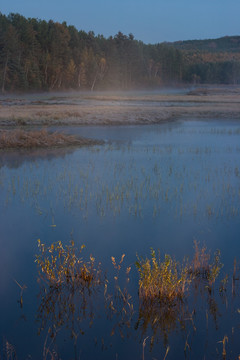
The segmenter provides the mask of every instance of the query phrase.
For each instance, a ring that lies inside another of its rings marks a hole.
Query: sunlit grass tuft
[[[189,270],[187,263],[181,265],[169,255],[165,255],[163,260],[161,260],[160,255],[157,257],[155,252],[152,248],[151,253],[151,258],[142,259],[138,258],[136,265],[140,276],[139,283],[139,297],[144,300],[153,301],[157,299],[164,303],[172,303],[183,298],[191,281],[191,277],[188,270]]]
[[[195,252],[191,264],[184,260],[182,263],[177,262],[174,258],[166,254],[162,260],[159,254],[158,258],[155,251],[151,248],[151,258],[141,259],[138,257],[136,264],[140,277],[139,282],[139,298],[143,301],[153,302],[156,300],[162,304],[173,304],[184,299],[193,280],[197,279],[201,281],[205,281],[210,288],[215,282],[223,265],[220,260],[220,250],[215,251],[213,262],[210,262],[211,259],[210,254],[205,247],[200,248],[198,243],[195,241]]]

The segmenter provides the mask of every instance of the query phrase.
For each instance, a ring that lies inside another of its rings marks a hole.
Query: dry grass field
[[[91,93],[87,94],[73,93],[73,98],[76,100],[71,102],[72,94],[58,94],[51,99],[51,94],[47,95],[49,99],[31,100],[26,101],[26,95],[24,98],[8,97],[0,97],[0,126],[17,126],[28,125],[32,126],[55,125],[97,125],[142,124],[159,123],[184,118],[199,118],[240,119],[240,89],[236,87],[220,87],[218,88],[201,88],[191,91],[186,94],[182,95],[171,94],[163,95],[155,93],[143,94],[133,92],[124,94],[106,93]]]
[[[74,145],[80,146],[93,144],[94,140],[81,139],[57,133],[52,134],[39,128],[50,126],[69,125],[125,125],[161,123],[181,119],[240,119],[240,87],[218,86],[220,87],[200,87],[184,93],[171,93],[163,94],[154,92],[86,93],[67,93],[27,95],[19,96],[20,95],[0,96],[0,149],[16,148],[55,147]]]
[[[0,150],[9,149],[43,148],[62,147],[73,145],[80,146],[92,145],[97,143],[93,140],[81,138],[76,138],[75,136],[67,135],[58,132],[50,133],[45,129],[32,131],[26,131],[22,129],[10,129],[6,130],[0,130]]]

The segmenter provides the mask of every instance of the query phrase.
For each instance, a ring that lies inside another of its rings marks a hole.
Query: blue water
[[[138,317],[138,275],[135,268],[136,254],[145,257],[150,255],[150,248],[159,249],[162,254],[168,253],[181,261],[184,256],[192,256],[194,239],[205,245],[213,252],[220,248],[224,273],[232,273],[234,256],[238,257],[240,224],[240,124],[233,121],[193,121],[188,120],[168,124],[144,126],[77,127],[61,128],[57,130],[106,141],[103,145],[77,149],[10,152],[0,154],[0,207],[1,215],[0,238],[1,243],[0,262],[0,329],[2,354],[7,342],[13,346],[19,359],[52,357],[43,355],[45,343],[54,347],[62,359],[103,359],[142,358],[143,342],[146,337],[145,359],[164,359],[167,345],[162,332],[156,334],[153,349],[150,345],[153,334],[150,328],[143,332],[136,325]],[[41,303],[39,278],[35,257],[38,252],[37,239],[48,245],[59,240],[66,246],[73,237],[76,247],[86,244],[85,256],[92,254],[107,272],[109,279],[114,277],[111,255],[119,259],[125,254],[124,266],[132,266],[129,288],[134,304],[134,313],[130,328],[123,324],[123,340],[118,326],[114,336],[110,336],[116,318],[109,320],[104,312],[100,294],[92,297],[96,315],[91,328],[88,321],[75,321],[84,333],[73,340],[66,323],[60,328],[53,344],[47,333],[52,321],[50,311],[49,321],[38,336],[39,328],[38,308]],[[191,359],[221,358],[222,346],[220,342],[226,334],[229,338],[229,348],[234,356],[238,355],[232,327],[239,337],[237,304],[232,313],[216,296],[216,302],[221,312],[218,330],[209,309],[208,329],[206,330],[206,311],[205,304],[210,299],[205,295],[205,300],[200,302],[194,320],[197,331],[193,329],[192,321],[185,319],[186,330],[176,332],[180,325],[168,332],[170,348],[167,359],[182,359],[186,356]],[[21,289],[19,285],[28,287],[23,291],[23,307],[19,302]],[[189,303],[194,306],[194,299],[190,298]],[[184,353],[187,338],[189,346]]]

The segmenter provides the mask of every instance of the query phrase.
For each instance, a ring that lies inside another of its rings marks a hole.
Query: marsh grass
[[[220,260],[220,251],[216,250],[212,263],[210,262],[211,258],[210,254],[205,246],[201,247],[195,240],[194,244],[195,250],[192,262],[188,263],[188,261],[184,260],[180,263],[170,256],[166,254],[162,260],[159,253],[158,258],[154,249],[151,249],[151,257],[144,259],[138,257],[136,264],[139,274],[139,295],[140,301],[151,304],[157,301],[157,303],[170,306],[175,305],[186,297],[191,283],[196,280],[204,281],[204,285],[207,281],[208,288],[211,289],[217,278],[223,265]]]
[[[81,253],[85,246],[83,244],[79,250],[75,247],[74,241],[72,240],[69,245],[64,247],[61,241],[52,244],[48,247],[43,244],[39,238],[38,243],[40,254],[36,256],[36,262],[39,268],[39,276],[52,287],[56,287],[57,288],[64,285],[71,288],[89,288],[101,284],[101,273],[100,264],[95,265],[95,258],[90,255],[89,261],[85,261],[81,256]]]
[[[92,140],[86,139],[79,139],[72,135],[66,135],[58,132],[50,133],[45,129],[32,131],[27,131],[20,129],[16,129],[12,130],[5,130],[0,131],[0,149],[11,149],[15,148],[19,149],[34,148],[57,147],[60,147],[72,145],[89,145],[96,143]]]
[[[4,352],[3,353],[4,359],[9,360],[17,360],[17,356],[15,346],[14,346],[9,342],[6,340],[4,342],[4,350],[3,348]]]
[[[206,246],[200,247],[198,242],[195,239],[194,244],[194,248],[195,250],[193,258],[191,265],[190,263],[189,271],[192,275],[194,279],[199,279],[204,280],[208,282],[209,286],[212,286],[215,282],[223,266],[220,259],[220,251],[218,250],[215,251],[212,262],[210,262],[211,260],[211,255],[209,251],[207,250]]]
[[[103,276],[99,266],[91,255],[88,261],[84,260],[82,256],[83,246],[78,250],[72,240],[67,247],[58,242],[46,247],[39,239],[38,243],[40,254],[36,259],[39,269],[39,274],[45,285],[41,294],[41,303],[39,307],[37,319],[40,323],[39,332],[48,329],[49,346],[45,346],[47,350],[52,346],[51,340],[56,338],[58,333],[64,327],[69,328],[74,344],[78,341],[78,336],[85,333],[87,327],[96,323],[102,310],[110,324],[108,336],[119,335],[123,338],[131,336],[132,326],[140,332],[142,340],[150,337],[150,348],[151,350],[161,337],[166,350],[168,346],[171,333],[180,331],[187,335],[184,352],[192,351],[191,344],[188,340],[188,335],[196,332],[197,328],[195,324],[199,301],[207,305],[206,314],[207,328],[208,330],[208,316],[210,315],[217,329],[219,317],[221,316],[215,296],[214,285],[222,267],[219,250],[212,256],[205,246],[201,246],[198,242],[194,241],[194,253],[192,259],[179,262],[169,255],[161,257],[151,248],[151,257],[143,259],[138,256],[136,264],[139,276],[138,291],[138,306],[135,298],[130,295],[128,285],[132,280],[131,271],[131,266],[125,265],[125,253],[118,259],[111,257],[112,269],[108,274]],[[197,301],[191,297],[188,302],[188,295],[193,291],[197,292]],[[222,291],[226,292],[227,277],[222,280]],[[236,263],[233,276],[237,277]],[[50,351],[44,355],[52,356]],[[139,308],[136,313],[136,304]]]
[[[141,259],[138,257],[136,264],[140,277],[139,282],[139,298],[150,303],[156,300],[156,299],[162,303],[171,304],[179,300],[182,300],[186,292],[191,281],[191,277],[188,270],[189,268],[187,262],[182,264],[178,262],[169,255],[165,255],[162,261],[159,254],[157,258],[156,252],[151,248],[151,258]]]
[[[83,326],[87,324],[91,327],[95,314],[95,306],[97,302],[97,296],[103,283],[103,279],[100,264],[96,264],[95,259],[90,255],[89,260],[85,260],[82,256],[82,252],[85,246],[83,244],[79,249],[75,247],[74,241],[72,239],[69,245],[65,246],[60,241],[47,246],[38,239],[38,245],[40,254],[36,256],[36,262],[38,266],[39,274],[42,285],[39,296],[41,300],[37,313],[37,320],[39,324],[39,334],[48,327],[51,329],[50,338],[55,338],[59,330],[64,326],[70,330],[71,338],[76,340],[79,334],[84,334]]]
[[[157,340],[162,337],[165,347],[169,344],[168,338],[171,332],[180,330],[187,332],[196,331],[195,320],[196,308],[190,310],[189,305],[188,296],[194,292],[195,298],[200,299],[204,302],[207,301],[209,314],[211,315],[216,326],[218,318],[220,315],[217,304],[213,296],[214,292],[214,284],[223,266],[220,261],[220,252],[216,251],[212,259],[210,253],[205,246],[201,246],[195,240],[194,245],[194,255],[191,261],[185,259],[181,262],[177,261],[169,255],[162,257],[152,249],[150,258],[138,258],[136,265],[139,275],[139,285],[138,289],[139,303],[138,319],[135,328],[140,330],[142,334],[142,338],[151,331],[150,347],[152,348]]]
[[[131,267],[124,266],[123,261],[125,256],[124,253],[118,263],[113,256],[111,259],[114,270],[108,280],[101,270],[101,264],[96,264],[95,260],[91,255],[89,262],[82,258],[83,244],[80,249],[76,249],[73,239],[68,246],[64,246],[60,241],[47,246],[38,239],[38,246],[40,254],[36,256],[40,279],[43,285],[40,292],[40,296],[41,301],[38,310],[37,319],[39,323],[39,334],[50,325],[51,333],[50,338],[55,337],[59,329],[65,326],[71,330],[71,337],[75,339],[80,335],[83,334],[88,322],[90,328],[94,322],[95,317],[99,310],[99,307],[104,306],[107,318],[111,321],[111,336],[118,332],[122,338],[126,336],[126,329],[130,329],[133,312],[133,305],[132,298],[128,291],[129,275]]]
[[[126,331],[126,329],[131,327],[131,322],[133,317],[134,311],[133,300],[128,288],[130,277],[131,266],[124,266],[123,262],[126,254],[123,254],[119,262],[117,262],[116,258],[112,256],[111,261],[114,269],[112,274],[114,279],[110,278],[105,280],[104,291],[104,300],[107,317],[113,321],[111,336],[115,334],[117,330],[122,338],[124,338]]]
[[[203,217],[210,222],[216,219],[219,221],[226,218],[239,218],[240,214],[239,205],[239,190],[234,182],[238,171],[237,167],[231,167],[229,163],[221,167],[216,166],[211,169],[201,160],[197,169],[190,171],[183,162],[180,166],[173,166],[164,161],[160,163],[156,158],[152,164],[149,157],[149,165],[139,166],[137,161],[114,160],[115,149],[110,157],[104,155],[104,162],[102,162],[102,153],[97,153],[96,149],[101,147],[92,146],[90,153],[90,159],[82,161],[83,158],[75,158],[73,163],[66,162],[62,165],[46,164],[41,172],[42,163],[35,161],[33,166],[25,165],[26,171],[19,177],[18,173],[9,172],[2,167],[0,175],[0,187],[6,194],[5,198],[0,198],[0,203],[4,201],[9,207],[12,199],[20,196],[22,201],[30,201],[37,212],[44,200],[53,199],[53,203],[59,203],[70,212],[74,213],[78,212],[85,221],[89,215],[88,210],[93,206],[95,215],[102,218],[110,216],[119,217],[126,212],[134,217],[145,218],[149,215],[148,210],[150,206],[153,219],[161,218],[166,213],[182,220],[193,216],[195,221]],[[75,148],[69,147],[68,149],[60,148],[48,149],[39,148],[29,151],[22,151],[20,158],[25,160],[25,155],[30,160],[33,153],[45,154],[47,159],[53,155],[64,156]],[[15,151],[2,152],[0,166],[5,163],[5,159],[9,157],[11,167],[19,161],[19,149]],[[109,148],[104,146],[105,152],[110,153]],[[204,152],[204,148],[200,148],[199,152]],[[168,149],[162,149],[164,155]],[[157,146],[155,151],[161,151]],[[192,201],[185,201],[189,197]],[[36,160],[34,155],[32,160]]]
[[[2,99],[0,102],[1,109],[0,118],[0,124],[4,126],[15,125],[27,125],[62,124],[66,125],[73,124],[79,125],[96,124],[103,125],[110,124],[138,124],[159,123],[167,121],[171,121],[181,117],[192,117],[193,113],[195,118],[239,118],[239,93],[232,93],[230,89],[226,89],[226,93],[212,92],[202,93],[200,92],[181,95],[165,94],[152,94],[141,96],[137,93],[127,97],[112,94],[95,96],[87,95],[79,96],[79,94],[77,99],[68,94],[60,99],[37,99],[25,101],[18,100],[14,98],[10,99]]]

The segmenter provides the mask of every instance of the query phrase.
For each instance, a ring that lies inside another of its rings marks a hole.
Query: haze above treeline
[[[116,35],[106,38],[102,35],[96,35],[92,32],[79,31],[72,25],[68,26],[65,22],[61,23],[30,18],[26,18],[21,15],[12,13],[7,16],[0,13],[0,84],[2,93],[18,91],[77,90],[106,90],[113,89],[124,90],[150,88],[156,88],[164,86],[174,86],[184,84],[240,84],[240,36],[223,37],[218,39],[181,41],[172,43],[145,44],[141,41],[135,40],[133,34],[126,35],[119,31]]]

